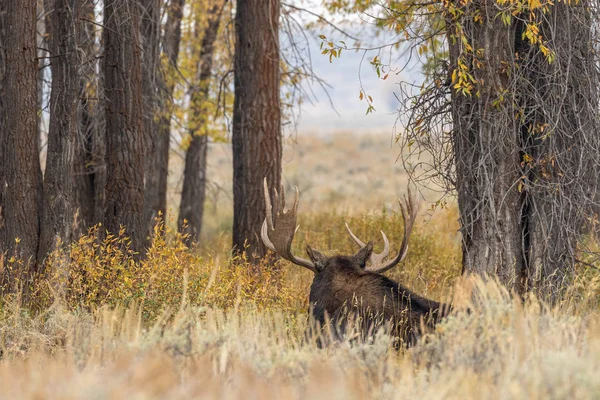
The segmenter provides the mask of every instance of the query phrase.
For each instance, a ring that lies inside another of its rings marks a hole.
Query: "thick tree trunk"
[[[131,238],[133,250],[141,256],[144,252],[145,235],[143,202],[144,198],[144,139],[142,129],[142,112],[141,101],[142,97],[139,37],[139,8],[136,3],[125,0],[105,0],[104,5],[104,81],[106,101],[105,111],[106,127],[106,165],[107,171],[104,222],[108,231],[117,235],[122,227],[126,228],[127,235]]]
[[[235,81],[235,95],[232,140],[234,173],[233,180],[234,208],[233,235],[233,249],[237,252],[244,252],[252,262],[266,254],[266,249],[260,238],[260,229],[265,217],[265,207],[261,184],[266,176],[269,187],[279,187],[281,182],[281,158],[282,152],[280,99],[279,94],[280,73],[279,68],[279,46],[278,33],[280,9],[280,0],[240,0],[237,4],[235,24],[236,28],[236,40],[234,61]]]
[[[464,95],[452,90],[453,148],[456,166],[457,186],[463,244],[463,265],[465,271],[497,276],[501,282],[523,293],[532,289],[550,299],[555,299],[572,275],[577,243],[585,212],[596,198],[599,148],[597,110],[597,72],[595,68],[589,14],[586,8],[558,3],[550,7],[550,13],[539,15],[542,36],[550,45],[556,59],[550,63],[537,44],[531,44],[525,37],[523,20],[515,17],[509,26],[501,21],[495,3],[479,2],[469,7],[477,7],[483,22],[473,22],[474,9],[467,10],[460,21],[472,48],[479,53],[477,61],[472,54],[465,54],[460,40],[452,40],[456,25],[448,21],[450,68],[456,71],[460,58],[477,81],[478,95]]]
[[[6,79],[6,47],[6,16],[7,8],[5,2],[0,2],[0,156],[4,155],[3,147],[5,139],[4,137],[5,133],[7,105],[6,100],[6,89],[5,85]],[[4,223],[3,210],[0,209],[0,249],[4,254],[4,238],[2,228]],[[1,187],[4,182],[5,176],[4,169],[6,168],[2,158],[0,158],[0,195],[2,195],[2,191]],[[2,197],[0,197],[0,206],[3,206]]]
[[[72,153],[77,133],[78,60],[76,46],[76,21],[77,9],[72,8],[68,0],[53,0],[49,27],[48,25],[50,50],[53,57],[51,65],[52,83],[50,102],[50,119],[46,168],[44,177],[43,200],[38,260],[41,264],[45,258],[55,247],[59,239],[63,244],[71,241],[74,205],[73,186],[73,160]]]
[[[73,153],[74,177],[73,186],[75,201],[74,211],[76,216],[74,224],[75,236],[83,234],[92,226],[102,221],[102,210],[105,179],[105,164],[104,159],[105,137],[99,120],[100,114],[97,100],[99,87],[96,71],[98,65],[96,61],[97,57],[96,36],[93,23],[95,17],[94,0],[84,0],[81,5],[79,13],[81,19],[78,23],[77,36],[77,49],[84,55],[78,71],[79,85],[78,120],[78,132],[74,146]]]
[[[178,223],[179,231],[187,235],[186,240],[188,245],[198,241],[202,226],[203,213],[206,189],[206,176],[208,137],[205,131],[206,117],[207,110],[203,107],[209,96],[210,81],[212,74],[214,47],[218,32],[222,10],[222,5],[216,3],[210,11],[208,25],[205,31],[201,46],[198,86],[194,91],[192,97],[192,116],[191,120],[192,130],[192,139],[186,154],[184,173],[184,178]]]
[[[479,97],[465,95],[452,90],[452,113],[455,126],[453,142],[457,173],[457,187],[463,242],[463,265],[465,270],[496,276],[504,283],[520,282],[522,278],[523,255],[521,245],[521,217],[522,197],[515,184],[520,176],[520,130],[515,120],[493,105],[497,95],[508,85],[508,71],[502,72],[502,63],[513,58],[514,28],[505,26],[496,15],[495,3],[481,3],[482,23],[475,23],[471,20],[465,21],[464,29],[473,39],[473,49],[483,48],[486,68],[472,70],[476,79],[482,80]],[[450,40],[449,52],[452,70],[456,70],[462,42]],[[448,32],[453,33],[454,26],[450,23]]]
[[[160,74],[160,16],[162,0],[138,0],[140,4],[142,43],[142,82],[143,104],[143,129],[146,136],[146,150],[144,175],[145,189],[144,193],[145,221],[145,236],[150,237],[158,213],[162,212],[164,217],[165,205],[161,200],[161,192],[167,193],[161,189],[161,158],[164,152],[162,148],[164,144],[159,135],[157,120],[158,113],[162,111],[162,106],[159,91],[159,84],[162,80]]]
[[[34,264],[38,249],[40,205],[41,201],[41,172],[39,160],[39,148],[37,136],[37,71],[36,48],[36,2],[29,0],[2,1],[0,6],[4,20],[1,26],[3,34],[0,41],[4,52],[5,70],[0,86],[2,91],[0,116],[2,123],[0,127],[0,242],[1,250],[11,256],[16,255],[30,265]],[[17,275],[22,275],[28,271],[10,271],[6,263],[2,279],[2,288],[11,289]]]
[[[522,94],[531,118],[530,126],[545,127],[544,133],[528,129],[527,154],[534,160],[525,167],[528,183],[526,190],[526,216],[528,223],[524,236],[528,245],[527,260],[528,284],[546,297],[555,298],[561,293],[574,273],[575,253],[590,206],[590,199],[597,203],[600,143],[598,117],[598,92],[599,86],[595,50],[596,43],[592,35],[593,23],[588,2],[584,1],[577,5],[557,2],[546,16],[541,31],[542,36],[548,39],[555,54],[555,61],[550,64],[536,48],[529,51],[525,59],[534,67],[524,80],[537,89]]]

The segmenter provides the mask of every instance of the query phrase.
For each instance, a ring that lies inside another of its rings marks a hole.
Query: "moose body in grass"
[[[261,236],[266,246],[283,258],[312,271],[314,276],[310,291],[310,312],[312,316],[308,334],[321,346],[337,341],[350,340],[369,341],[378,332],[382,330],[392,336],[395,347],[413,344],[425,329],[431,329],[449,310],[449,306],[419,296],[382,274],[402,262],[406,257],[409,239],[417,214],[417,209],[411,196],[406,197],[404,203],[399,202],[404,224],[404,236],[398,255],[388,260],[389,242],[383,231],[384,249],[380,254],[374,253],[372,242],[365,243],[355,236],[346,223],[349,235],[360,248],[356,254],[349,256],[341,255],[328,257],[307,245],[309,260],[292,255],[291,246],[297,227],[298,188],[292,209],[285,211],[283,187],[280,196],[274,191],[274,208],[270,200],[266,179],[264,185],[267,218],[262,225]]]

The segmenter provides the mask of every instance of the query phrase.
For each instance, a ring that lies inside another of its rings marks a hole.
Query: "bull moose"
[[[425,329],[433,327],[450,308],[446,305],[418,296],[405,287],[381,274],[402,262],[407,255],[409,238],[417,215],[417,209],[414,198],[409,194],[399,203],[404,225],[404,236],[398,254],[388,260],[390,246],[387,236],[381,231],[385,248],[381,254],[373,253],[373,245],[371,241],[366,244],[354,235],[346,223],[346,228],[351,238],[360,248],[356,254],[328,257],[307,245],[306,249],[309,260],[292,255],[291,246],[297,227],[297,211],[299,195],[297,186],[293,204],[290,210],[284,210],[285,204],[283,188],[274,191],[274,208],[271,203],[266,178],[264,186],[266,217],[261,230],[261,237],[266,247],[288,261],[308,269],[315,274],[310,290],[310,311],[312,322],[309,326],[310,336],[315,337],[320,346],[340,340],[369,340],[382,329],[393,337],[395,347],[413,344]]]

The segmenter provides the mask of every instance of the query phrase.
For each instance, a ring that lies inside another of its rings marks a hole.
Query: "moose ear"
[[[318,272],[319,271],[323,270],[327,261],[327,257],[323,255],[323,254],[307,245],[306,248],[307,253],[311,261],[312,261],[316,268]]]
[[[365,268],[367,260],[369,259],[373,251],[373,244],[370,240],[366,245],[359,250],[354,256],[355,261],[356,261],[361,268]]]

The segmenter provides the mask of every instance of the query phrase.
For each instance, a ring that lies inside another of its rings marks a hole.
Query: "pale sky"
[[[327,90],[335,108],[331,106],[327,95],[317,84],[312,87],[316,98],[314,104],[307,102],[303,105],[298,127],[299,134],[308,133],[328,134],[336,132],[349,132],[360,133],[364,132],[391,133],[397,117],[398,101],[393,94],[399,92],[399,81],[404,80],[413,81],[418,78],[418,73],[407,71],[397,74],[391,73],[385,81],[378,78],[370,62],[378,53],[377,51],[364,52],[347,51],[342,53],[342,57],[329,62],[329,57],[320,53],[318,34],[323,34],[335,41],[344,40],[350,47],[354,42],[336,31],[325,28],[317,28],[311,33],[310,50],[314,72],[332,87]],[[343,24],[344,29],[352,33],[361,29],[356,35],[366,42],[371,40],[377,43],[388,43],[394,40],[393,36],[375,38],[375,29],[363,26],[358,15]],[[306,8],[316,13],[323,15],[325,11],[318,0],[293,0],[292,4]],[[375,111],[366,116],[367,103],[359,99],[361,83],[366,92],[373,97]],[[389,51],[379,58],[399,56]],[[303,12],[302,16],[306,21],[316,19]]]

